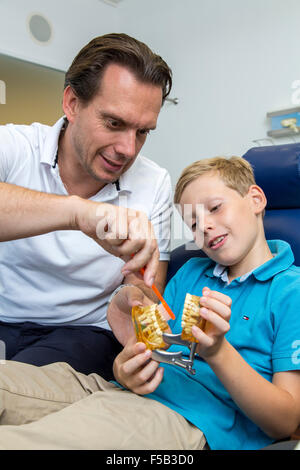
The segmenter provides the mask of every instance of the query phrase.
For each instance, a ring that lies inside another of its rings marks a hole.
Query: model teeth
[[[163,340],[163,332],[168,330],[168,324],[163,318],[156,304],[149,306],[136,306],[132,307],[132,318],[134,327],[136,332],[137,340],[145,343],[148,349],[155,349],[164,348],[166,345]]]
[[[182,339],[192,342],[198,342],[194,337],[192,333],[192,328],[194,325],[199,327],[200,329],[205,330],[206,320],[201,317],[200,310],[201,306],[200,301],[200,297],[198,296],[187,293],[185,299],[182,318],[182,324],[181,322],[182,330],[182,336],[181,334]]]

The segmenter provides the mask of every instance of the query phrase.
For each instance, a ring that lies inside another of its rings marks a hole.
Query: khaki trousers
[[[135,450],[146,449],[166,450],[171,449],[202,450],[206,442],[202,432],[177,413],[162,404],[153,400],[122,389],[106,381],[96,374],[85,375],[77,372],[65,363],[55,363],[40,367],[12,361],[7,361],[0,366],[0,449],[36,450],[101,449]]]

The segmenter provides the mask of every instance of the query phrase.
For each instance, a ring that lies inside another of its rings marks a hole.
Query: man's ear
[[[63,96],[63,101],[62,105],[64,113],[67,118],[69,122],[73,122],[75,118],[78,113],[78,110],[80,105],[80,101],[70,86],[67,86],[64,91]]]
[[[267,204],[267,200],[264,191],[259,186],[255,185],[251,185],[248,191],[247,195],[249,198],[253,207],[254,211],[255,214],[259,214],[263,213]]]

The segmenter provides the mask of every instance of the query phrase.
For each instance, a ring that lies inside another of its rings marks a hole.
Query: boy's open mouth
[[[219,248],[224,244],[227,237],[227,234],[223,234],[223,235],[218,236],[209,241],[208,245],[211,249],[215,250]]]

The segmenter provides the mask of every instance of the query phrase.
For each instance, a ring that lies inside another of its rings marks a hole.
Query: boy
[[[138,367],[143,362],[135,357],[137,367],[130,377],[123,358],[130,355],[136,346],[126,347],[115,361],[115,375],[119,382],[137,393],[152,393],[149,397],[157,399],[179,412],[203,431],[210,447],[236,449],[259,448],[271,441],[289,436],[297,427],[300,421],[300,386],[299,363],[295,355],[295,340],[300,338],[299,304],[300,294],[299,268],[293,266],[293,255],[288,244],[280,241],[266,242],[262,219],[267,200],[263,192],[255,183],[251,165],[243,159],[234,157],[230,159],[217,158],[198,161],[186,168],[178,181],[175,192],[175,202],[180,204],[184,215],[184,204],[192,204],[192,220],[186,220],[193,232],[195,240],[204,238],[203,250],[210,259],[194,258],[187,262],[168,284],[164,296],[176,316],[176,320],[168,322],[173,333],[181,333],[181,314],[186,292],[201,296],[202,316],[210,322],[210,328],[205,333],[193,326],[193,334],[199,342],[197,352],[201,359],[195,360],[196,376],[192,377],[185,372],[165,365],[165,381],[159,386],[163,369],[155,371],[155,365],[147,365],[148,375],[144,369],[142,378]],[[197,223],[197,204],[203,205],[204,212],[202,224]],[[171,403],[176,388],[176,404]],[[201,224],[204,232],[198,232]],[[173,350],[183,349],[177,346]],[[231,299],[232,309],[230,318]]]
[[[103,381],[94,375],[87,377],[72,371],[73,375],[85,390],[81,397],[97,390],[102,390],[85,398],[70,406],[61,405],[62,410],[26,425],[0,427],[0,441],[3,448],[35,448],[202,449],[206,441],[211,449],[259,449],[278,439],[288,437],[297,427],[300,421],[300,367],[295,348],[300,335],[300,325],[298,309],[300,297],[300,269],[293,265],[293,255],[288,244],[280,241],[267,242],[264,235],[263,218],[266,201],[263,191],[255,183],[251,167],[245,160],[235,157],[229,159],[219,158],[198,161],[185,169],[176,186],[175,203],[179,203],[184,211],[184,204],[192,204],[192,218],[186,221],[192,230],[196,241],[203,238],[203,250],[210,258],[192,258],[178,272],[167,286],[164,296],[177,318],[168,323],[173,333],[181,333],[181,316],[185,293],[201,295],[201,313],[210,325],[204,332],[193,326],[193,333],[198,342],[194,366],[197,372],[193,377],[184,370],[172,365],[158,363],[150,359],[151,353],[143,343],[136,343],[132,335],[129,313],[133,305],[150,303],[137,287],[123,287],[113,298],[109,307],[108,316],[112,329],[125,347],[115,360],[114,369],[116,380],[131,392]],[[199,221],[198,207],[203,207],[203,220]],[[32,366],[28,366],[29,376],[37,373]],[[56,402],[63,402],[62,393],[55,396]],[[185,350],[182,346],[171,346],[170,350]],[[88,444],[82,442],[88,429]],[[48,365],[38,372],[44,375]]]

